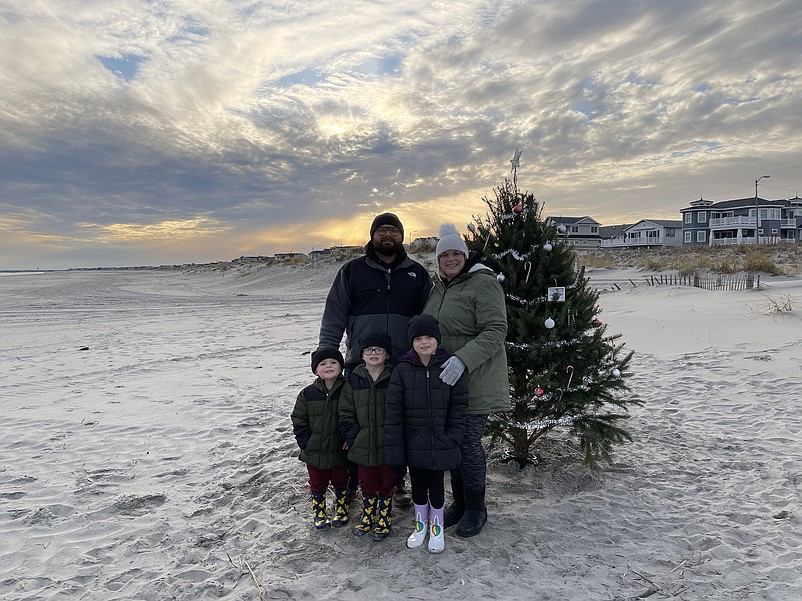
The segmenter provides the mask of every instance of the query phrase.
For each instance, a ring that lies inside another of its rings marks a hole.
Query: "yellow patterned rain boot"
[[[326,513],[325,498],[325,493],[321,494],[317,494],[313,493],[311,496],[313,523],[314,527],[318,530],[326,530],[330,528],[331,524]]]
[[[350,504],[348,498],[348,490],[335,490],[335,501],[334,516],[331,522],[332,526],[337,528],[346,526],[349,520],[349,512]]]
[[[363,498],[362,514],[360,519],[352,531],[354,536],[358,536],[360,537],[372,531],[374,523],[377,499],[377,496]]]
[[[392,498],[387,498],[379,497],[377,501],[376,516],[371,536],[373,540],[379,541],[385,539],[390,535],[392,528]]]

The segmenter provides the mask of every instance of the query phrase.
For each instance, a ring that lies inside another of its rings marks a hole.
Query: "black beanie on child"
[[[411,318],[408,325],[408,337],[411,345],[415,338],[426,335],[435,338],[440,345],[441,340],[441,334],[437,320],[432,315],[425,314]]]
[[[334,359],[338,361],[342,369],[344,366],[344,359],[342,354],[337,348],[331,347],[324,347],[318,349],[312,353],[311,360],[311,366],[312,372],[316,374],[316,370],[319,364],[325,359]]]
[[[360,355],[366,348],[375,347],[385,348],[388,358],[392,350],[392,343],[389,335],[381,332],[376,333],[370,333],[365,335],[360,342]]]
[[[371,239],[375,232],[379,227],[386,226],[392,226],[397,228],[400,230],[403,240],[404,234],[404,228],[399,218],[395,214],[387,212],[388,213],[383,213],[376,216],[373,221],[370,230]]]

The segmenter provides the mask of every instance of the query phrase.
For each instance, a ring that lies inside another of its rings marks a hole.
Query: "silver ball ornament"
[[[500,284],[501,283],[505,280],[505,277],[503,273],[499,273],[497,276],[497,280]]]
[[[565,234],[566,230],[566,226],[561,224],[560,224],[557,229],[558,233],[561,234]]]
[[[620,370],[618,368],[614,368],[611,373],[614,378],[619,378],[621,374]]]
[[[545,320],[544,324],[547,329],[551,329],[554,328],[555,324],[554,320],[550,317]]]
[[[543,245],[543,249],[547,252],[549,252],[551,251],[553,247],[551,243],[548,242]]]

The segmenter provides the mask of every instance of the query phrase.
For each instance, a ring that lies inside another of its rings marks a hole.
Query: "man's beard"
[[[399,253],[403,247],[403,243],[388,239],[382,239],[378,245],[374,243],[374,249],[376,252],[385,256],[391,256]]]

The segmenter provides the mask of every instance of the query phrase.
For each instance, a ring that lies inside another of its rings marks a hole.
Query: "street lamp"
[[[758,204],[758,182],[765,178],[767,179],[770,178],[770,175],[763,175],[756,179],[755,180],[755,206],[756,214],[755,243],[758,244],[759,242],[759,236],[758,232],[760,225],[759,211]]]

